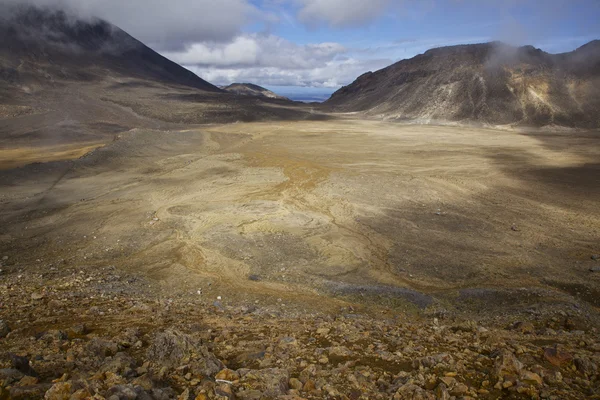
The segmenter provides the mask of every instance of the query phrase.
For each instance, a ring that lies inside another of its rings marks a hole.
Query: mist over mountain
[[[402,120],[414,120],[418,122],[456,121],[492,124],[513,124],[539,126],[553,125],[573,127],[591,128],[600,127],[600,41],[595,40],[569,53],[550,54],[531,46],[515,47],[499,42],[436,48],[410,59],[401,61],[379,71],[365,73],[352,83],[335,92],[325,104],[335,110],[343,112],[363,112],[371,116]]]
[[[100,19],[75,17],[62,10],[29,6],[10,6],[4,5],[0,19],[0,35],[3,39],[0,43],[0,78],[14,84],[44,84],[64,80],[81,80],[86,81],[101,80],[109,76],[145,79],[171,84],[175,84],[211,92],[221,92],[218,88],[203,80],[188,70],[160,55],[116,26]]]

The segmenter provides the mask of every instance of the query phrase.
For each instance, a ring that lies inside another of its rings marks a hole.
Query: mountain
[[[159,54],[114,25],[99,19],[76,16],[56,8],[0,5],[0,148],[51,148],[68,144],[110,143],[117,134],[133,129],[178,130],[190,124],[223,123],[243,121],[305,119],[321,118],[314,110],[297,104],[267,97],[238,96],[220,89]]]
[[[265,97],[273,99],[290,100],[286,97],[280,96],[273,92],[267,89],[257,85],[249,83],[234,83],[230,85],[222,87],[222,89],[228,92],[233,93],[237,95],[243,95],[261,97]]]
[[[381,70],[364,74],[351,84],[340,89],[324,104],[331,110],[342,112],[363,112],[367,115],[400,120],[413,120],[419,122],[454,121],[473,122],[489,124],[512,124],[538,126],[555,125],[573,127],[600,128],[600,41],[595,40],[569,53],[550,54],[531,46],[515,47],[497,42],[436,48],[410,59],[401,61]]]
[[[48,9],[29,6],[3,6],[0,20],[0,54],[0,78],[12,82],[28,83],[32,82],[40,84],[60,80],[100,80],[110,76],[121,76],[132,78],[145,79],[184,86],[211,92],[221,92],[218,88],[203,80],[188,70],[162,56],[114,25],[96,18],[84,19],[74,17],[61,10]],[[43,77],[38,73],[43,68]]]

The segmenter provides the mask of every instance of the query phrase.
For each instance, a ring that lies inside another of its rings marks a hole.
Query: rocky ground
[[[425,312],[415,315],[397,313],[389,309],[369,308],[368,312],[349,303],[330,313],[286,306],[282,301],[230,303],[225,295],[212,298],[203,295],[201,290],[170,296],[151,281],[127,274],[112,266],[77,269],[60,262],[26,267],[4,258],[0,282],[0,399],[231,399],[322,399],[491,399],[500,398],[569,399],[600,398],[600,340],[597,327],[576,309],[533,314],[527,319],[511,320],[509,316],[491,316],[477,322],[438,312]]]
[[[76,160],[33,164],[0,172],[0,257],[0,361],[0,399],[201,399],[221,398],[394,399],[600,398],[598,370],[600,363],[599,183],[598,132],[522,132],[440,127],[421,127],[355,120],[337,121],[223,125],[174,131],[135,129],[122,133],[112,142]],[[27,153],[42,161],[65,158],[63,148],[50,147]],[[20,147],[0,152],[0,159],[21,161]]]

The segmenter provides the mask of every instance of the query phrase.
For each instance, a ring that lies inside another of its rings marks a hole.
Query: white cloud
[[[360,75],[367,71],[380,69],[390,64],[391,60],[387,59],[379,60],[359,60],[350,58],[343,60],[332,60],[318,67],[301,69],[288,69],[277,67],[218,68],[211,66],[185,66],[205,79],[217,85],[223,85],[235,82],[248,82],[270,86],[295,86],[308,87],[337,88],[350,83]]]
[[[392,2],[392,0],[297,0],[301,5],[298,15],[298,19],[302,22],[308,25],[317,25],[324,23],[334,27],[344,27],[360,25],[369,22],[383,14]]]
[[[193,44],[183,51],[162,53],[167,57],[180,64],[189,65],[219,67],[250,66],[259,68],[272,67],[283,68],[292,70],[313,68],[323,66],[328,62],[345,53],[345,47],[337,43],[324,43],[299,45],[274,35],[258,34],[245,34],[237,37],[229,43],[206,42]]]
[[[274,35],[266,34],[245,34],[237,37],[228,43],[205,42],[193,44],[183,51],[162,53],[167,57],[185,66],[205,79],[216,84],[228,84],[234,82],[250,82],[262,85],[285,86],[302,86],[334,88],[350,82],[367,68],[380,68],[390,63],[390,60],[368,61],[359,61],[348,57],[346,48],[340,44],[327,42],[312,44],[299,45]]]
[[[273,15],[269,13],[262,13],[248,0],[171,0],[167,2],[163,0],[0,0],[0,4],[18,5],[33,4],[40,6],[55,7],[68,10],[80,16],[92,16],[104,19],[125,30],[138,39],[160,50],[180,48],[185,45],[206,40],[227,41],[239,34],[242,28],[252,21],[273,21]]]

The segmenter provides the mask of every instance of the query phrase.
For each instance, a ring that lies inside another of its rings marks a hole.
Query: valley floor
[[[353,119],[322,121],[243,123],[197,127],[185,130],[132,129],[81,158],[60,161],[101,144],[85,142],[76,147],[0,150],[0,254],[2,260],[0,316],[13,330],[1,344],[13,352],[42,357],[31,364],[45,370],[39,387],[64,370],[73,389],[121,351],[131,372],[106,370],[95,392],[105,395],[110,391],[109,372],[119,376],[123,385],[145,376],[152,384],[195,395],[231,390],[240,398],[276,397],[284,394],[315,398],[395,398],[537,396],[560,398],[598,396],[600,277],[600,262],[591,258],[600,253],[600,134],[596,132],[520,132],[458,127],[419,126]],[[157,341],[188,349],[202,336],[208,347],[196,350],[215,362],[212,368],[194,370],[194,360],[172,359],[174,370],[153,369],[152,358],[166,357]],[[215,387],[208,387],[223,362],[238,371]],[[86,345],[99,337],[118,346],[92,356]],[[16,168],[14,154],[27,154],[26,161],[51,161]],[[138,329],[128,346],[121,346],[117,333]],[[87,324],[89,332],[60,335],[76,324]],[[250,360],[240,355],[248,345],[263,356]],[[281,379],[281,391],[269,394],[270,379]],[[69,361],[69,351],[91,357],[84,362]],[[57,369],[46,362],[48,356],[62,366]]]

